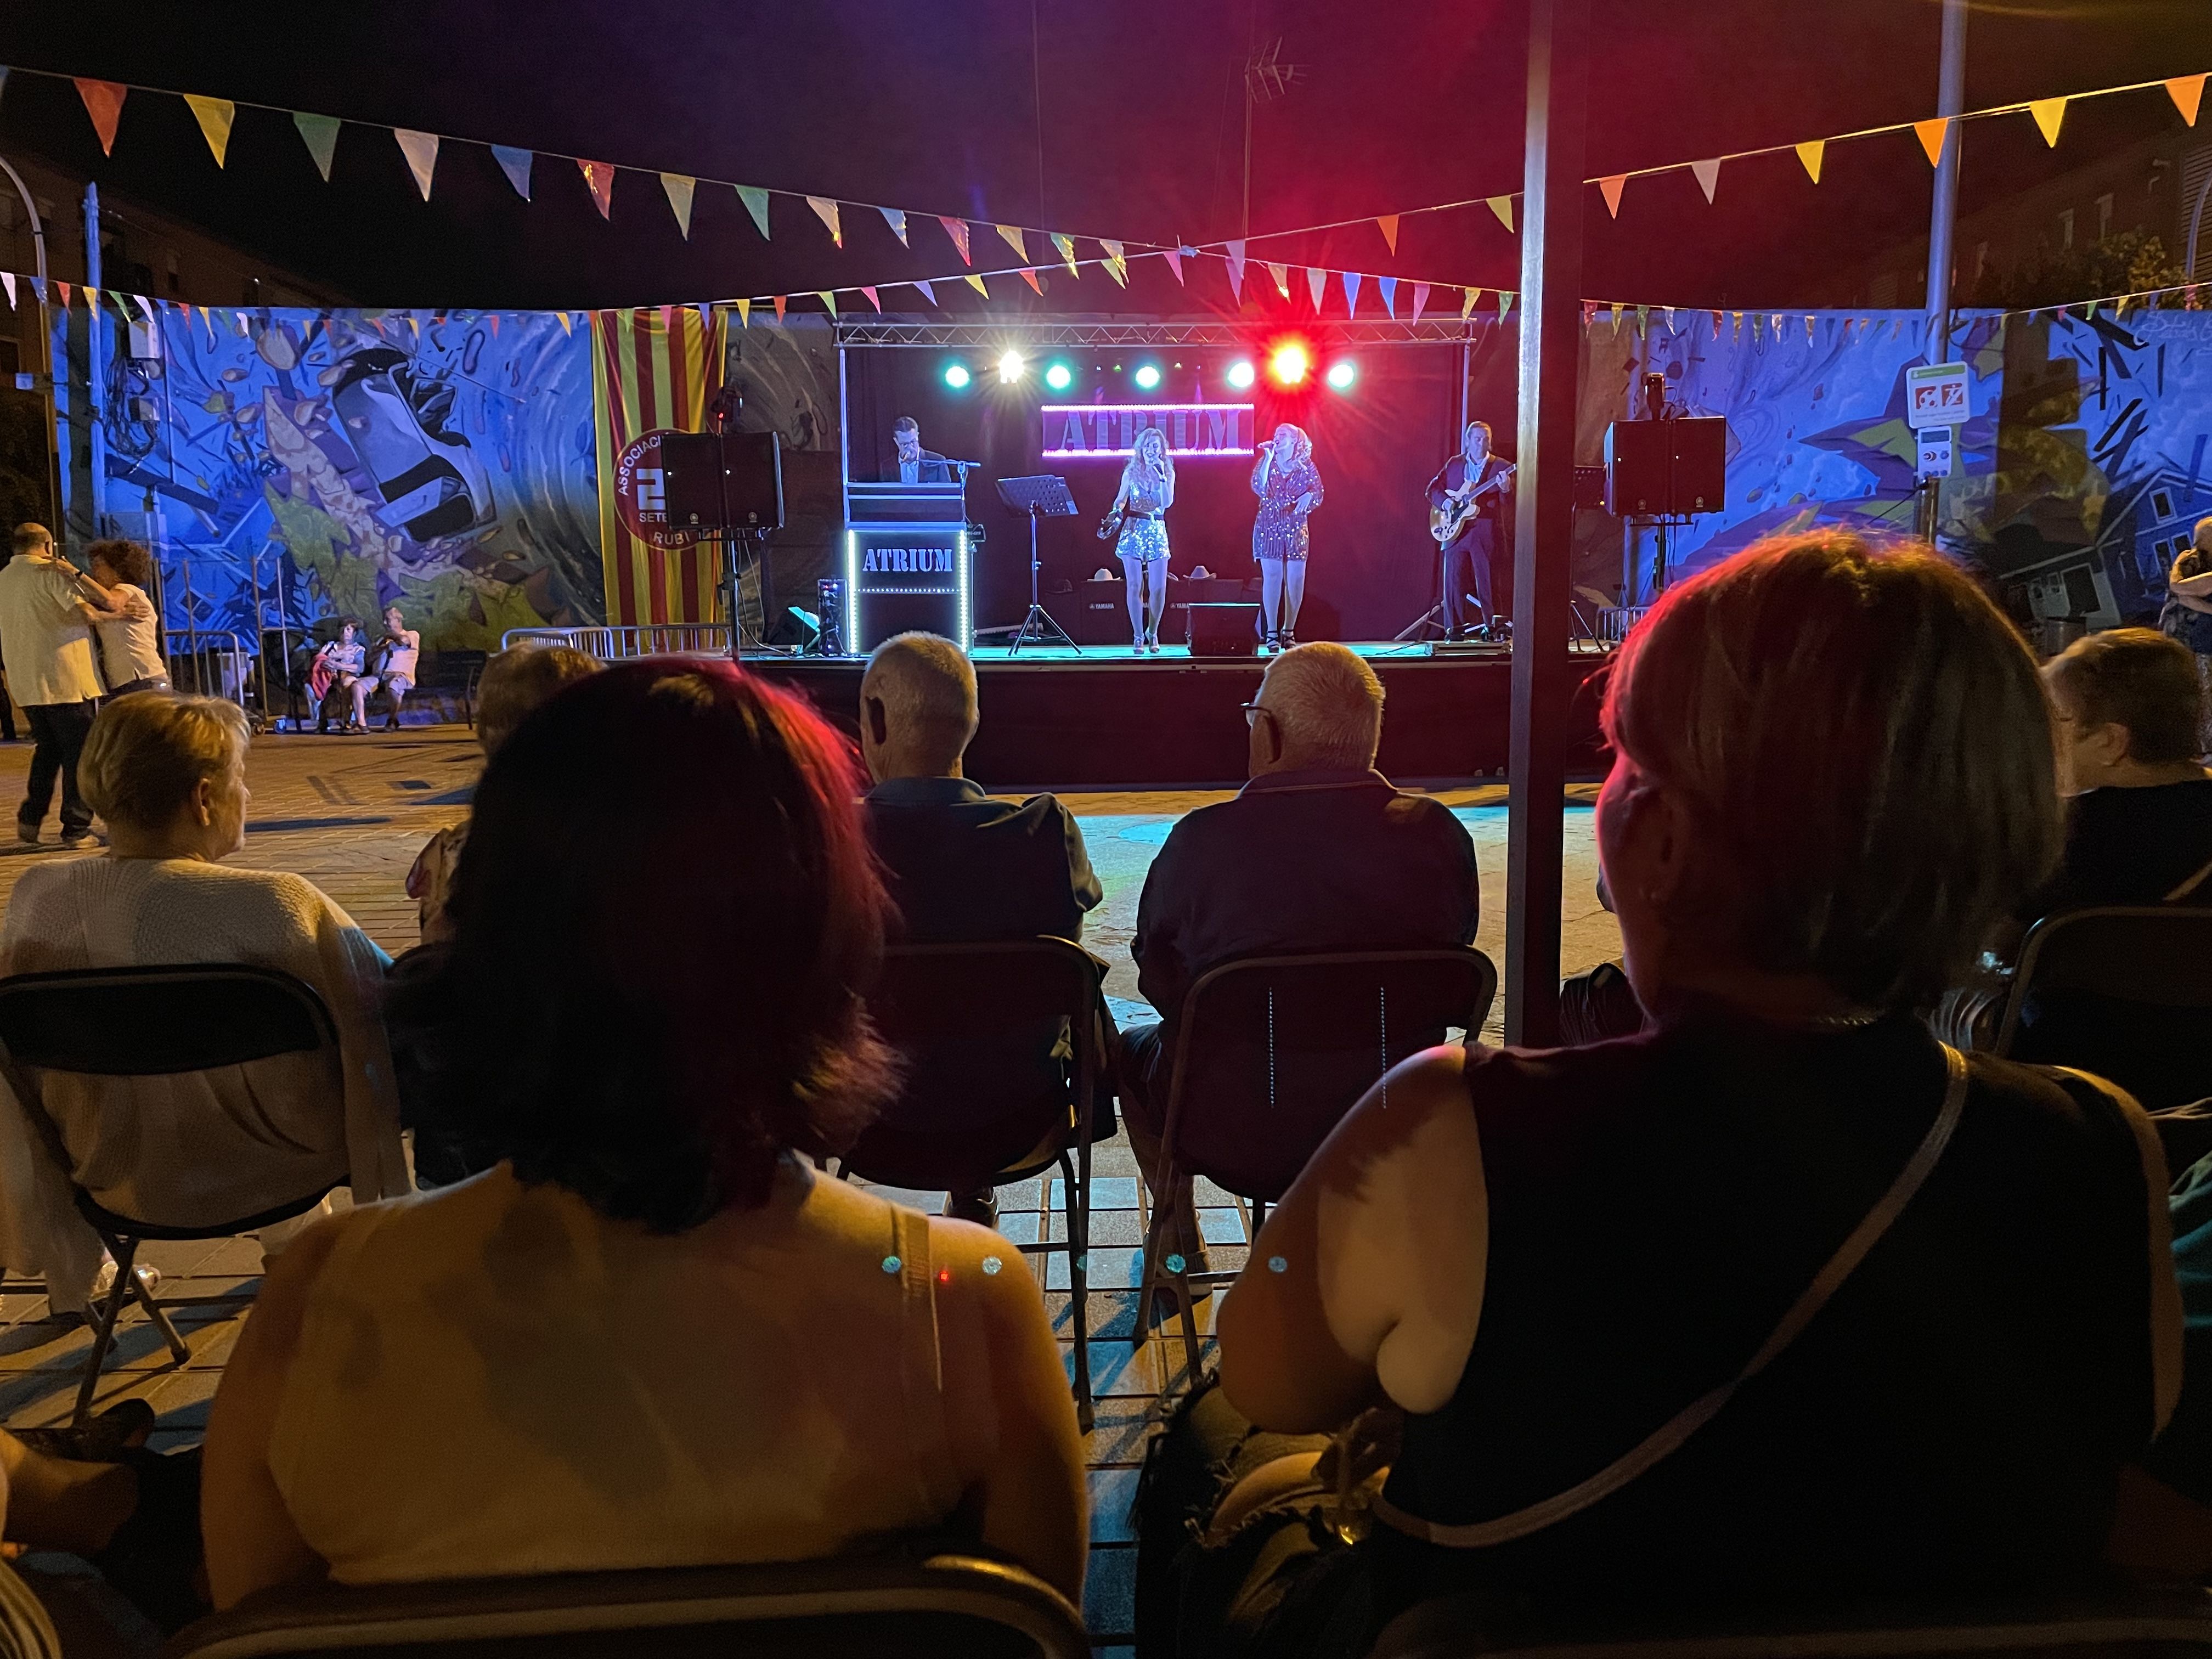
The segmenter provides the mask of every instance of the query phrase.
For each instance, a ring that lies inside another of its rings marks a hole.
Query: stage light
[[[1000,356],[997,366],[1000,380],[1003,384],[1013,384],[1019,381],[1025,371],[1025,361],[1018,352],[1010,349]]]
[[[1073,376],[1072,368],[1065,362],[1054,362],[1047,368],[1043,378],[1048,387],[1054,392],[1064,392],[1072,386]]]
[[[1134,372],[1133,378],[1134,383],[1140,390],[1148,391],[1156,389],[1161,382],[1161,371],[1156,364],[1147,362],[1139,366]]]
[[[1289,342],[1277,348],[1270,357],[1270,373],[1278,382],[1286,386],[1296,386],[1304,382],[1310,366],[1310,358],[1304,345],[1297,342]]]
[[[964,364],[956,360],[947,363],[943,371],[943,380],[949,388],[957,392],[965,390],[970,383],[971,374]]]
[[[1327,384],[1333,389],[1340,392],[1348,391],[1356,381],[1358,370],[1355,364],[1350,360],[1340,360],[1328,367],[1324,377]]]
[[[1240,359],[1231,363],[1225,373],[1226,384],[1233,390],[1242,391],[1249,389],[1255,381],[1255,371],[1253,363],[1249,360]]]

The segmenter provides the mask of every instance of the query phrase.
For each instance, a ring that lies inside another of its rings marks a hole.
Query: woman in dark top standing
[[[2096,1081],[1948,1051],[1911,1016],[2054,865],[2060,842],[2050,720],[2026,645],[1964,576],[1926,549],[1876,553],[1854,536],[1827,532],[1762,544],[1670,592],[1625,647],[1605,715],[1617,758],[1597,809],[1600,853],[1648,1030],[1636,1037],[1559,1052],[1437,1048],[1400,1066],[1342,1123],[1269,1219],[1219,1315],[1221,1389],[1199,1395],[1163,1438],[1140,1500],[1139,1652],[1356,1653],[1393,1613],[1436,1593],[1474,1591],[1494,1625],[1613,1612],[1640,1620],[1919,1590],[2050,1589],[2097,1567],[2123,1468],[2148,1443],[2179,1391],[2179,1307],[2165,1237],[2165,1166],[2141,1110]]]

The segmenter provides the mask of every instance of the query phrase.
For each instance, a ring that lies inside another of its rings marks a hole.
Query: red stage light
[[[1279,384],[1287,386],[1297,386],[1304,381],[1310,369],[1311,359],[1303,343],[1291,340],[1276,347],[1270,356],[1270,373]]]

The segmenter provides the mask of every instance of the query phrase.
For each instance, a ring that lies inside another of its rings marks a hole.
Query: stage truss
[[[988,350],[1018,345],[1036,349],[1187,347],[1233,349],[1250,346],[1256,333],[1281,333],[1285,325],[1216,319],[1118,319],[1109,318],[1015,319],[988,323],[953,322],[885,316],[838,322],[835,336],[839,347],[908,348],[952,350]],[[1412,320],[1361,319],[1308,322],[1298,326],[1345,346],[1472,345],[1497,319],[1439,316]]]

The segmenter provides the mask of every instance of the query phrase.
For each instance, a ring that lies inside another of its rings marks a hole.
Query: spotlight
[[[956,360],[947,363],[943,371],[943,379],[946,386],[956,392],[967,389],[972,376],[964,363]]]
[[[1324,376],[1327,384],[1333,389],[1340,392],[1349,390],[1356,381],[1358,371],[1355,364],[1351,360],[1339,360],[1329,367]]]
[[[1008,349],[998,360],[997,369],[1001,384],[1014,384],[1021,379],[1026,368],[1025,361],[1018,351]]]
[[[1234,390],[1242,391],[1249,389],[1255,380],[1255,371],[1253,364],[1249,360],[1240,359],[1229,365],[1224,376],[1227,385]]]
[[[1071,367],[1063,362],[1054,362],[1046,368],[1043,378],[1048,387],[1054,392],[1066,392],[1072,386],[1073,375]]]
[[[1310,366],[1310,358],[1304,345],[1297,342],[1289,342],[1277,348],[1270,358],[1270,372],[1277,381],[1285,386],[1297,386],[1304,381]]]
[[[1150,391],[1156,389],[1161,382],[1161,371],[1156,364],[1147,362],[1139,366],[1134,372],[1133,378],[1134,383],[1140,390]]]

